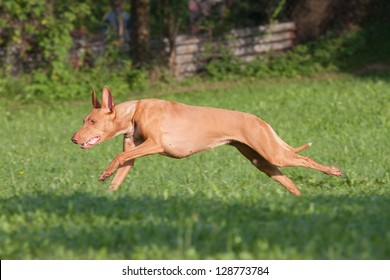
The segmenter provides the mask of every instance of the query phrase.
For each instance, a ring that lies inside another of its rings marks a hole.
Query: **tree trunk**
[[[341,0],[299,0],[293,11],[293,18],[297,28],[297,40],[299,44],[316,38],[331,28],[335,30],[341,30],[346,27],[350,27],[361,22],[364,18],[367,12],[368,5],[374,0],[347,0],[349,1]]]
[[[332,6],[336,0],[300,0],[298,4],[294,10],[293,15],[294,20],[297,26],[297,39],[298,43],[308,41],[314,39],[320,35],[323,31],[327,21],[330,17],[330,11]]]
[[[150,54],[150,47],[149,43],[150,31],[149,21],[150,5],[150,0],[131,0],[131,19],[132,23],[131,32],[131,37],[130,48],[132,52],[132,56],[134,60],[134,64],[139,67],[149,62]]]

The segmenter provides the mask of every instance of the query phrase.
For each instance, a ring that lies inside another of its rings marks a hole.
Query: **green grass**
[[[388,74],[375,77],[338,77],[320,79],[241,83],[237,86],[217,87],[211,90],[195,90],[173,94],[164,94],[162,98],[192,104],[228,108],[254,113],[272,125],[281,137],[292,146],[298,146],[310,141],[314,145],[304,153],[325,164],[332,164],[341,168],[346,175],[341,178],[333,178],[313,170],[294,168],[284,170],[302,192],[302,198],[293,197],[282,187],[257,170],[232,147],[223,147],[182,160],[176,160],[156,155],[139,159],[119,191],[115,193],[107,192],[108,183],[101,184],[97,180],[99,175],[121,149],[121,136],[84,152],[71,142],[70,138],[82,123],[82,118],[90,109],[89,89],[86,89],[85,103],[65,102],[56,105],[33,104],[21,107],[2,100],[0,115],[0,179],[0,259],[274,259],[390,259],[390,192],[389,185],[390,80]],[[126,100],[123,93],[117,102]]]

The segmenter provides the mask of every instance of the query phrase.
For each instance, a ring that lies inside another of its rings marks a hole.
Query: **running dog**
[[[277,135],[270,125],[252,114],[237,111],[205,107],[191,106],[175,102],[155,99],[146,99],[130,101],[116,105],[109,89],[104,86],[101,105],[94,90],[92,94],[93,109],[84,119],[84,125],[72,136],[72,141],[83,149],[87,149],[97,144],[121,134],[124,135],[123,151],[116,156],[112,162],[100,176],[99,180],[104,181],[117,170],[116,174],[110,185],[109,190],[117,190],[132,167],[136,158],[155,154],[159,154],[174,158],[184,158],[205,150],[210,150],[219,146],[228,144],[236,148],[243,155],[258,169],[282,185],[291,193],[297,196],[301,194],[293,182],[280,171],[277,167],[292,167],[299,166],[311,168],[332,176],[342,176],[342,173],[338,167],[322,165],[309,157],[297,155],[298,153],[310,146],[311,142],[298,148],[292,148]]]

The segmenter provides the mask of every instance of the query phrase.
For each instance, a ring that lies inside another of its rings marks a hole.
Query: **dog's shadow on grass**
[[[389,243],[390,197],[376,197],[319,196],[302,199],[287,199],[280,197],[275,200],[259,198],[245,204],[232,200],[221,200],[196,197],[132,197],[128,195],[110,196],[95,196],[88,193],[77,192],[66,196],[45,194],[37,196],[19,196],[0,200],[1,214],[10,217],[23,216],[24,222],[7,233],[15,240],[26,243],[24,247],[34,259],[57,257],[55,251],[57,247],[74,252],[74,258],[93,258],[85,252],[101,252],[96,258],[141,259],[189,258],[300,258],[326,259],[331,258],[377,259],[389,258],[390,249],[384,245]],[[3,258],[24,258],[16,253],[11,256],[3,256]],[[39,248],[46,248],[43,253]]]

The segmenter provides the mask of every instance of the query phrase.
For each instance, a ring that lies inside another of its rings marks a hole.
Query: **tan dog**
[[[122,182],[134,164],[136,158],[154,154],[159,154],[175,158],[183,158],[199,152],[227,144],[236,147],[253,165],[276,181],[285,186],[288,191],[297,196],[301,194],[291,180],[281,173],[277,167],[302,166],[318,170],[326,174],[337,176],[342,176],[342,172],[336,167],[323,165],[308,157],[304,157],[296,154],[311,145],[310,143],[297,148],[292,148],[279,138],[270,125],[253,115],[243,112],[212,108],[191,106],[179,103],[155,99],[147,99],[126,102],[116,105],[108,88],[104,86],[101,106],[94,91],[92,95],[93,110],[84,119],[84,125],[73,135],[72,140],[75,144],[79,144],[83,149],[87,149],[95,145],[120,134],[124,134],[123,152],[117,155],[112,162],[102,174],[99,179],[103,181],[109,177],[118,169],[109,189],[116,190]]]

